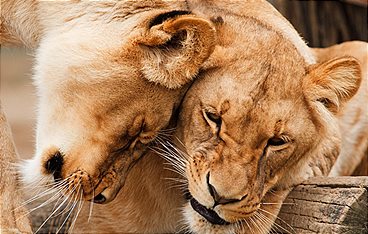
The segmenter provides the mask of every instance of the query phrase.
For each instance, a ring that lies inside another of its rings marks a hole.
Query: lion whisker
[[[62,206],[69,200],[70,195],[66,195],[66,196],[61,195],[60,197],[54,206],[52,211],[50,215],[47,218],[39,227],[36,231],[35,233],[37,233],[52,217],[56,217],[55,214],[55,213],[59,211]],[[70,190],[69,194],[73,194],[73,193],[79,186],[81,181],[80,181],[71,189],[73,190]],[[58,206],[58,203],[61,198],[66,198],[61,202]],[[59,194],[63,192],[63,189],[61,189],[56,193]],[[65,187],[65,191],[68,191],[68,189],[66,185]],[[57,214],[59,215],[62,213],[60,212]],[[65,209],[64,207],[63,211]]]
[[[186,177],[185,175],[185,171],[181,169],[181,168],[174,165],[170,163],[168,164],[174,167],[172,168],[168,167],[164,167],[165,170],[168,170],[180,175],[181,176],[184,178]],[[167,166],[167,163],[163,164],[165,165],[166,164]]]
[[[258,213],[261,217],[271,224],[272,224],[270,232],[272,231],[273,232],[275,227],[278,228],[280,228],[281,230],[282,227],[278,225],[278,224],[274,222],[275,221],[271,219],[265,215],[261,213]]]
[[[179,159],[174,156],[177,156],[178,158],[179,155],[168,154],[166,153],[161,155],[161,156],[165,159],[171,164],[173,164],[179,168],[180,169],[185,171],[185,163]]]
[[[47,196],[56,192],[64,186],[66,185],[57,185],[59,186],[51,189],[48,189],[47,192],[44,192],[33,197],[29,199],[22,203],[21,204],[21,205],[15,208],[14,211],[26,206],[31,203],[43,197]],[[37,207],[30,210],[30,211],[28,214],[37,209],[43,207],[43,206],[48,204],[54,200],[56,200],[53,198],[59,194],[58,192],[57,194],[56,194],[49,198],[47,200]]]
[[[181,157],[182,160],[186,162],[188,162],[187,157],[190,158],[190,155],[185,152],[184,152],[170,142],[167,142],[171,148],[172,148],[179,154],[177,155],[183,156],[187,156],[185,157]]]
[[[48,217],[45,221],[44,219],[44,221],[35,232],[35,233],[39,233],[38,232],[47,222],[53,215],[53,214],[57,212],[68,199],[66,199],[68,198],[64,199],[64,201],[54,210],[52,212]]]
[[[159,137],[158,139],[158,143],[160,143],[166,150],[172,154],[179,156],[179,159],[184,161],[184,162],[188,161],[185,159],[187,158],[182,156],[190,156],[186,154],[186,153],[182,151],[177,147],[169,140],[161,140]]]
[[[74,219],[73,218],[72,224],[69,230],[67,231],[71,233],[73,231],[75,224],[80,212],[81,212],[84,202],[82,199],[83,197],[83,191],[81,188],[80,192],[80,196],[79,203],[77,210],[78,209]]]
[[[266,229],[268,228],[266,227],[270,226],[271,223],[271,228],[272,230],[272,220],[270,223],[270,220],[265,216],[258,212],[256,212],[255,215],[260,222],[263,226],[263,230],[261,230],[265,233],[269,231],[271,231]]]
[[[15,208],[17,209],[20,208],[41,198],[50,194],[55,193],[59,189],[67,184],[67,182],[65,182],[65,183],[57,185],[57,186],[49,188],[42,192],[23,202],[20,207]]]
[[[161,141],[162,139],[167,140],[171,139],[173,135],[173,131],[171,132],[159,132],[157,136],[155,137],[157,138],[161,138]]]
[[[71,203],[72,199],[69,198],[72,196],[74,196],[75,193],[74,192],[76,189],[78,187],[78,191],[79,190],[79,186],[78,186],[75,186],[69,193],[69,195],[66,195],[66,197],[69,201],[68,203],[62,211],[55,215],[53,216],[56,217],[59,215],[66,213],[65,210],[67,210],[70,203]],[[54,207],[54,209],[57,204],[59,202],[57,201]],[[67,187],[66,190],[67,192]]]
[[[173,166],[176,170],[172,170],[175,172],[179,174],[180,175],[185,175],[185,167],[184,162],[179,159],[180,156],[175,157],[172,155],[167,153],[167,152],[160,148],[152,148],[151,146],[151,150],[152,150],[167,161],[168,161],[169,165]],[[167,167],[166,169],[168,169]]]
[[[22,188],[19,189],[25,189],[27,190],[35,188],[44,188],[45,185],[48,179],[48,178],[43,177],[35,181],[33,181],[25,185],[24,186],[23,180],[24,182],[23,178],[17,178],[22,184]]]
[[[252,215],[250,218],[249,216],[249,219],[252,223],[253,225],[252,226],[258,231],[260,231],[258,227],[253,219]]]
[[[235,225],[235,230],[240,230],[239,234],[240,233],[247,233],[245,232],[246,228],[244,224],[243,226],[241,222],[236,222]],[[251,230],[249,225],[247,221],[248,220],[244,220],[250,232],[253,233],[253,230]]]
[[[172,146],[163,145],[168,152],[165,153],[165,155],[173,160],[178,164],[184,169],[185,169],[186,165],[188,162],[185,157],[183,157],[184,152],[177,150],[179,149],[175,149],[175,151],[174,151],[168,147],[174,147]]]
[[[273,220],[272,220],[268,217],[261,213],[260,214],[257,210],[258,217],[262,218],[264,221],[265,219],[266,225],[272,224],[271,227],[271,228],[269,232],[273,233],[274,229],[274,224],[275,224]]]
[[[259,209],[259,210],[267,214],[268,214],[284,223],[285,224],[295,233],[295,231],[293,227],[291,226],[286,222],[282,219],[278,217],[276,216],[278,215],[272,214],[272,213],[260,208]],[[280,225],[278,225],[275,221],[274,223],[275,225],[279,227],[283,230],[287,232],[287,233],[291,233],[291,232],[287,230]]]
[[[188,183],[186,179],[177,178],[167,177],[163,179],[173,181],[177,182],[182,183],[184,183],[181,185],[186,185]]]
[[[57,187],[57,186],[66,182],[67,182],[70,177],[70,176],[62,180],[55,182],[51,182],[47,183],[47,181],[42,182],[43,179],[42,179],[37,182],[30,183],[28,186],[24,186],[24,188],[25,188],[29,187],[30,189],[37,188],[46,188],[47,186],[51,186],[47,189],[52,189],[53,187]],[[39,185],[35,185],[35,183],[37,184]]]
[[[168,128],[160,130],[160,132],[175,132],[176,128],[177,127],[172,127],[174,128]]]
[[[60,231],[68,220],[69,220],[69,218],[73,212],[74,209],[76,204],[77,204],[76,198],[73,197],[75,197],[78,195],[74,194],[72,195],[74,196],[69,199],[70,201],[67,206],[68,208],[69,204],[72,204],[70,208],[67,209],[69,210],[65,211],[69,213],[67,215],[60,227],[57,229],[56,234],[60,232]],[[74,199],[74,201],[72,200]]]
[[[248,228],[251,232],[251,233],[255,233],[254,232],[247,220],[246,218],[245,220],[244,220]]]
[[[78,194],[74,193],[73,195],[74,196],[69,199],[72,200],[72,205],[67,216],[60,227],[58,229],[56,233],[60,233],[59,232],[62,228],[67,222],[67,221],[71,221],[69,219],[71,216],[75,208],[78,203],[78,199],[77,198]],[[67,229],[69,229],[70,225],[68,225]]]
[[[88,218],[87,222],[89,223],[90,221],[91,216],[92,218],[93,204],[94,203],[92,200],[90,203],[90,206]],[[92,197],[94,198],[95,197],[94,192],[94,190],[92,190]]]
[[[250,217],[249,217],[252,222],[253,222],[254,226],[257,230],[258,232],[262,233],[262,230],[260,226],[258,226],[258,223],[256,219],[254,219],[256,218],[252,216]]]
[[[34,211],[45,206],[46,205],[47,205],[59,198],[59,197],[60,196],[54,195],[36,207],[31,209],[27,210],[27,212],[26,212],[15,220],[16,221],[17,221],[30,214]]]
[[[165,187],[165,191],[171,190],[174,189],[179,189],[182,193],[183,191],[183,193],[187,191],[187,186],[185,185],[181,185],[175,184],[177,185],[172,185],[167,187],[166,189]]]
[[[165,165],[168,165],[173,166],[177,171],[178,169],[179,174],[181,174],[185,172],[185,169],[181,162],[172,157],[165,154],[162,154],[158,153],[159,155],[165,159],[165,160],[169,163]]]

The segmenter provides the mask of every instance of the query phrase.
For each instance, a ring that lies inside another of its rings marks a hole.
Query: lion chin
[[[236,233],[236,229],[237,225],[235,224],[217,225],[210,222],[205,218],[193,209],[190,203],[187,203],[183,209],[183,214],[185,221],[186,222],[188,226],[188,230],[195,233],[203,233],[214,234],[219,233],[228,234],[232,234]]]

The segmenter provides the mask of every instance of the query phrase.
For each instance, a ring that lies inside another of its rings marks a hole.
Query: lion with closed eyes
[[[78,201],[92,201],[99,204],[105,204],[114,200],[124,185],[126,177],[133,166],[147,150],[150,143],[154,140],[161,130],[167,128],[187,89],[190,82],[195,78],[203,63],[213,51],[215,43],[215,31],[212,23],[208,20],[191,14],[185,1],[144,0],[140,1],[67,1],[5,0],[1,2],[0,33],[0,44],[23,44],[35,50],[35,64],[33,77],[39,99],[38,104],[35,155],[22,166],[23,179],[28,188],[37,188],[42,186],[49,191],[57,191],[53,199],[71,207]],[[1,181],[0,194],[12,194],[11,179]],[[8,162],[2,155],[0,159],[5,161],[0,167],[1,173],[8,169]],[[11,229],[9,225],[1,223],[1,231]],[[165,230],[157,223],[157,228],[150,226],[151,230]],[[134,230],[127,225],[123,231]],[[0,213],[13,214],[8,209]],[[134,229],[143,232],[146,228]]]

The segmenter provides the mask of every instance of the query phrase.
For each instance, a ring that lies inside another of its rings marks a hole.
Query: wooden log
[[[362,177],[319,177],[313,178],[298,186],[291,192],[285,201],[279,214],[278,225],[282,226],[285,230],[279,228],[279,231],[294,233],[368,233],[368,213],[367,204],[368,176]]]

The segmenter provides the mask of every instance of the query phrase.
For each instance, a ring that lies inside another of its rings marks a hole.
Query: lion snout
[[[51,174],[52,174],[55,182],[56,182],[62,179],[62,173],[61,173],[64,162],[63,156],[61,152],[57,150],[56,152],[52,154],[50,158],[46,161],[45,166],[46,171]]]

